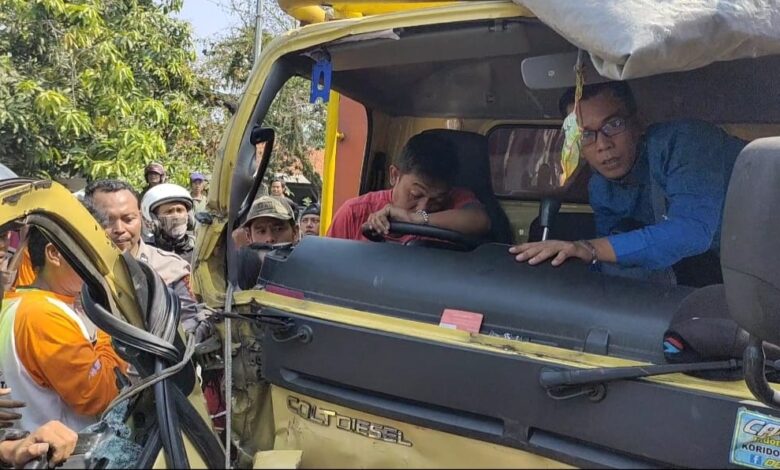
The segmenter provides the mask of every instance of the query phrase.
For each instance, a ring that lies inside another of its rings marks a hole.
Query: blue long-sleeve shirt
[[[638,145],[635,165],[629,173],[619,181],[609,180],[595,172],[589,182],[590,203],[593,209],[598,237],[607,237],[615,252],[618,264],[624,266],[638,266],[653,270],[667,268],[684,258],[719,248],[723,207],[727,187],[736,158],[746,143],[703,121],[682,120],[656,124],[649,127]],[[657,223],[653,207],[653,191],[650,178],[654,179],[666,200],[665,218]],[[630,218],[646,226],[640,229],[612,235],[622,219]]]

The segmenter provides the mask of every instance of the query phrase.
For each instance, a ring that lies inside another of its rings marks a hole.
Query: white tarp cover
[[[513,0],[518,4],[527,8],[538,18],[576,46],[589,52],[596,70],[604,77],[619,80],[698,68],[714,62],[776,54],[780,54],[780,0]]]

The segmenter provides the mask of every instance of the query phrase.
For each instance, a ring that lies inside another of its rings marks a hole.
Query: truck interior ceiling
[[[362,39],[358,36],[341,39],[324,48],[285,56],[297,75],[311,78],[312,57],[327,51],[333,66],[332,88],[364,104],[367,108],[393,116],[437,117],[469,119],[559,121],[558,100],[563,89],[529,89],[523,82],[520,63],[528,57],[577,51],[575,47],[548,27],[533,19],[487,21],[392,30],[378,39]],[[780,87],[775,77],[780,65],[780,56],[769,57],[716,63],[700,69],[633,80],[631,84],[644,118],[649,122],[685,117],[702,119],[719,124],[763,124],[780,122]]]

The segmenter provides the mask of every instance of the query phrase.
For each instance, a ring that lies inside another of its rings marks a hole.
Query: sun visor
[[[525,58],[521,63],[521,72],[524,83],[530,89],[548,89],[573,87],[575,83],[575,71],[578,52],[565,53],[544,55]],[[586,84],[601,83],[612,80],[598,74],[589,58],[585,55],[583,62]]]
[[[577,47],[588,51],[595,70],[601,76],[616,80],[623,80],[665,73],[692,70],[715,62],[780,54],[780,11],[775,0],[701,0],[694,2],[631,0],[582,0],[575,2],[568,0],[513,0],[518,4],[530,10],[539,19]],[[552,77],[555,82],[560,77]]]

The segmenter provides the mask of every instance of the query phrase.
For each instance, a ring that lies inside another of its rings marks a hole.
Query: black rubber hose
[[[137,462],[136,461],[137,468],[152,468],[159,454],[159,452],[163,449],[159,426],[156,422],[152,428],[146,442],[143,447],[141,453]]]
[[[154,385],[155,405],[156,413],[166,461],[167,468],[184,469],[190,469],[187,457],[178,417],[176,404],[172,391],[176,387],[169,378]],[[158,359],[155,365],[155,372],[160,373],[165,367],[162,361]]]
[[[134,348],[162,358],[172,363],[180,362],[184,352],[179,350],[171,343],[163,340],[148,332],[135,327],[114,316],[100,304],[94,301],[87,288],[81,291],[83,306],[89,317],[98,328],[125,344]]]
[[[178,388],[174,388],[173,392],[177,405],[178,414],[185,433],[191,441],[205,462],[208,468],[215,469],[224,467],[225,458],[225,451],[211,427],[203,420],[189,401]]]

